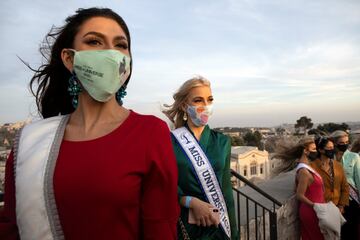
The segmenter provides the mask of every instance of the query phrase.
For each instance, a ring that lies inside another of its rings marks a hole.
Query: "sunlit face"
[[[114,20],[109,18],[101,17],[93,17],[83,23],[75,37],[73,45],[74,49],[78,51],[85,50],[97,50],[112,49],[120,51],[124,54],[129,55],[128,40],[125,33],[118,23]]]
[[[305,148],[307,152],[316,152],[317,151],[316,148],[316,144],[315,143],[311,143]]]
[[[344,136],[339,138],[338,139],[336,143],[338,145],[350,144],[349,143],[349,137],[348,136]]]
[[[324,151],[326,150],[334,150],[334,143],[332,141],[328,141],[323,150],[322,148],[320,151],[322,153],[326,152]]]
[[[329,142],[325,145],[324,149],[327,150],[333,150],[334,149],[334,145],[332,141],[327,141]]]
[[[205,106],[210,105],[212,104],[214,99],[212,95],[211,88],[208,86],[199,86],[201,87],[196,87],[190,90],[186,103],[187,104],[193,106]]]
[[[185,105],[184,103],[183,110],[187,113],[189,117],[188,121],[189,125],[195,127],[193,126],[201,127],[206,125],[209,119],[209,116],[212,114],[211,105],[213,101],[213,97],[209,86],[199,86],[201,87],[197,87],[190,89],[189,94],[187,100]],[[188,106],[192,106],[193,107],[188,107]]]
[[[74,39],[73,47],[76,51],[91,50],[104,50],[108,49],[117,50],[123,53],[123,54],[130,55],[129,48],[128,40],[125,33],[118,23],[114,20],[109,18],[101,17],[93,17],[84,22],[81,26],[79,30]],[[63,49],[61,53],[61,57],[64,64],[67,69],[71,72],[73,71],[73,52],[68,49]]]

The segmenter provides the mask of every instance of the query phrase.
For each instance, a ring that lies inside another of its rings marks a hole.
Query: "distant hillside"
[[[346,122],[344,123],[348,124],[352,131],[359,130],[360,130],[360,122]]]
[[[24,122],[11,123],[7,123],[3,125],[0,125],[0,150],[5,150],[9,149],[13,146],[13,142],[16,135],[21,128],[25,125],[27,121],[22,121]]]
[[[277,125],[272,127],[230,127],[228,126],[224,127],[218,127],[213,129],[222,132],[238,132],[243,133],[248,131],[251,129],[274,129],[281,128],[285,129],[290,132],[295,132],[295,124],[284,123],[284,124]],[[357,122],[334,122],[332,123],[340,124],[345,123],[349,126],[352,131],[360,130],[360,121],[355,121]],[[314,124],[313,128],[317,128],[317,126],[322,125],[327,123],[329,122],[324,122],[322,123],[314,123]]]

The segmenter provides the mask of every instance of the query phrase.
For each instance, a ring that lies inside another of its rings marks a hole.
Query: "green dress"
[[[230,180],[230,167],[231,145],[230,138],[222,134],[211,129],[206,125],[202,133],[199,143],[207,156],[214,170],[222,190],[226,203],[230,221],[231,229],[231,239],[239,239],[238,232],[236,225],[235,213],[233,196],[231,183]],[[174,136],[172,136],[172,141],[177,161],[179,174],[178,183],[178,189],[179,201],[182,196],[191,196],[196,197],[201,200],[206,201],[205,195],[203,192],[195,174],[192,166],[187,157],[176,140]],[[188,224],[188,209],[181,206],[181,218],[189,235],[191,240],[211,240],[224,240],[229,239],[221,228],[217,228],[213,226],[209,227],[199,227],[196,225]],[[178,239],[183,239],[181,230],[178,227]]]

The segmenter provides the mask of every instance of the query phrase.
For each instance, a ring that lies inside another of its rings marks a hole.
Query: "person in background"
[[[344,210],[344,216],[347,221],[342,227],[342,239],[360,239],[359,231],[360,227],[360,208],[359,206],[360,202],[359,198],[360,186],[360,156],[356,153],[352,152],[348,149],[349,147],[349,135],[344,131],[338,130],[333,132],[330,136],[335,144],[336,160],[341,163],[344,169],[346,176],[347,181],[349,185],[349,195],[350,197],[349,206],[346,206]]]
[[[172,131],[172,141],[177,161],[179,174],[178,193],[179,200],[181,207],[181,215],[179,220],[178,235],[179,239],[207,240],[212,240],[239,239],[235,216],[232,188],[230,180],[230,167],[231,145],[230,138],[222,134],[211,129],[208,125],[208,120],[212,113],[213,102],[214,100],[211,90],[209,81],[200,76],[191,79],[182,84],[179,90],[173,96],[175,102],[171,105],[165,105],[164,114],[175,124],[175,130]],[[213,212],[216,210],[219,214]]]
[[[359,137],[354,141],[353,142],[351,147],[351,151],[359,154],[360,156],[360,137]]]
[[[277,173],[289,171],[296,167],[296,175],[295,179],[296,187],[296,197],[299,202],[298,212],[300,220],[300,231],[302,240],[318,240],[325,239],[319,228],[319,220],[313,208],[315,203],[324,203],[324,188],[322,178],[314,169],[309,166],[309,163],[317,159],[318,155],[313,137],[305,137],[295,144],[287,143],[278,145],[276,152],[273,157],[281,161],[278,168],[275,170]]]
[[[39,84],[35,95],[39,112],[43,118],[24,127],[6,164],[5,189],[5,205],[0,217],[0,240],[18,239],[97,239],[122,239],[131,240],[148,239],[167,240],[176,239],[176,225],[178,217],[177,186],[177,166],[171,143],[170,133],[166,123],[153,116],[141,115],[122,106],[126,87],[129,82],[132,68],[131,44],[129,30],[124,21],[118,14],[107,8],[78,9],[75,14],[67,18],[64,26],[52,29],[46,37],[45,44],[40,50],[46,61],[36,72],[31,81],[31,89]]]

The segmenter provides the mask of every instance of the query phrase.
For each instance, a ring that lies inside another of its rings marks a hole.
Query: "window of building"
[[[257,164],[255,163],[251,163],[250,168],[250,174],[252,175],[256,175],[257,173]]]
[[[247,166],[244,166],[243,173],[244,176],[247,176]]]
[[[260,166],[260,174],[263,174],[264,171],[263,170],[264,165],[262,163]]]

